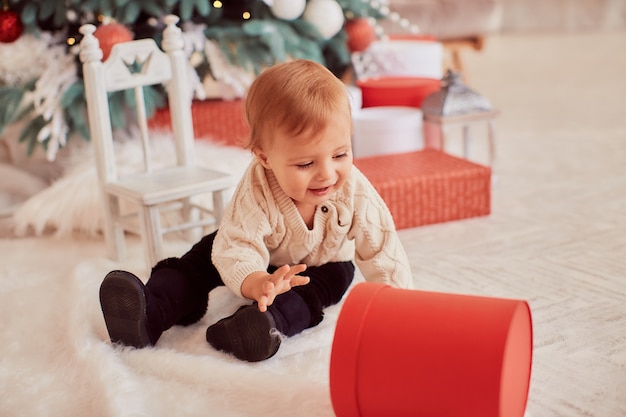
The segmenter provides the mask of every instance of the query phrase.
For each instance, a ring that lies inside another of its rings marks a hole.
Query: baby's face
[[[351,119],[344,114],[333,114],[326,128],[321,131],[310,133],[305,136],[295,138],[283,132],[276,132],[271,140],[272,144],[265,149],[254,151],[265,168],[272,170],[278,182],[285,194],[291,198],[297,206],[311,205],[316,206],[326,201],[338,190],[343,186],[350,173],[353,160],[351,146]]]

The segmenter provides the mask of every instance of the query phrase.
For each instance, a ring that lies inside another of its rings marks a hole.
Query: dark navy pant
[[[223,281],[211,260],[211,253],[216,232],[204,237],[180,258],[169,258],[161,261],[153,268],[149,279],[146,284],[148,296],[161,315],[161,332],[174,325],[188,325],[198,321],[206,314],[209,292],[219,286],[224,285]],[[339,303],[353,279],[355,270],[354,263],[349,262],[333,262],[318,266],[310,266],[301,274],[310,277],[310,284],[294,287],[288,292],[278,295],[268,309],[274,317],[279,331],[289,337],[322,322],[324,308]],[[279,266],[270,266],[267,271],[271,273]]]

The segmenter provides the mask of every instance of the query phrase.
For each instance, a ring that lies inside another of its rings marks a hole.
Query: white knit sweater
[[[293,202],[282,190],[272,172],[266,169],[255,159],[245,173],[240,182],[231,201],[227,207],[214,242],[212,260],[225,283],[233,292],[242,298],[241,285],[249,274],[256,271],[266,271],[269,265],[279,266],[303,263],[309,266],[316,266],[331,262],[354,260],[366,281],[385,283],[398,288],[412,288],[412,277],[407,257],[396,232],[392,217],[385,203],[368,180],[357,168],[353,167],[350,175],[344,186],[315,211],[313,228],[309,230]]]

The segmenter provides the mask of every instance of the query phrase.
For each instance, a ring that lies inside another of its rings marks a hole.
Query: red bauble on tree
[[[94,33],[94,35],[98,40],[103,53],[103,60],[107,59],[114,45],[120,43],[130,41],[134,39],[134,35],[127,27],[122,24],[116,23],[107,23],[99,26]]]
[[[357,18],[347,22],[345,26],[345,30],[348,38],[347,45],[350,52],[361,52],[367,49],[376,38],[375,30],[370,22],[367,18]]]
[[[21,35],[23,31],[23,25],[20,19],[18,14],[9,10],[6,5],[0,12],[0,42],[7,43],[12,42],[18,39]]]

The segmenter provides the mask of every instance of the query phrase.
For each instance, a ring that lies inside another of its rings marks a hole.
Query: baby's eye
[[[312,166],[313,164],[313,162],[306,162],[308,163],[299,164],[295,165],[300,169],[306,169]]]
[[[348,156],[348,153],[346,152],[339,154],[334,157],[335,159],[339,159],[344,158]]]

